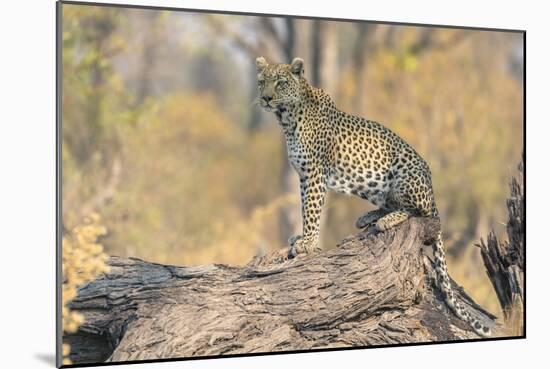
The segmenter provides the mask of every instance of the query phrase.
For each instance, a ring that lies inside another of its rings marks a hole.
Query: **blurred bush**
[[[205,263],[220,260],[226,262],[241,263],[254,254],[255,248],[251,244],[252,237],[230,247],[223,247],[228,233],[232,232],[239,222],[246,222],[251,213],[278,197],[277,187],[269,186],[274,169],[281,164],[272,162],[279,152],[280,140],[272,140],[272,135],[260,133],[249,138],[244,130],[232,124],[217,107],[215,98],[208,95],[183,95],[177,94],[155,101],[136,126],[123,131],[123,143],[122,158],[124,169],[117,194],[105,210],[105,216],[111,226],[112,234],[106,241],[127,255],[139,255],[145,259],[168,263]]]
[[[78,288],[88,282],[96,278],[99,274],[108,272],[108,267],[106,263],[108,256],[103,251],[102,245],[98,243],[98,238],[107,234],[107,229],[101,224],[101,220],[98,214],[93,213],[83,219],[82,223],[63,236],[62,243],[62,326],[63,334],[75,333],[79,327],[84,323],[84,316],[77,312],[70,310],[69,303],[76,297]],[[63,344],[62,353],[64,358],[63,365],[67,365],[71,364],[69,357],[70,352],[70,348],[68,344]]]

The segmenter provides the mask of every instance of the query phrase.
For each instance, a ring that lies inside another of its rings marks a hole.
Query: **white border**
[[[53,0],[18,1],[2,3],[0,27],[2,75],[0,82],[2,97],[0,146],[2,175],[1,222],[2,226],[1,311],[2,356],[0,360],[3,367],[52,367],[55,341],[54,303],[55,207],[55,127],[55,4]],[[528,339],[524,340],[333,352],[147,364],[131,368],[224,368],[228,366],[243,369],[294,367],[332,368],[347,365],[362,367],[380,366],[418,368],[443,367],[447,368],[482,367],[516,368],[525,363],[546,362],[547,334],[547,301],[548,237],[544,234],[547,227],[548,195],[548,116],[548,64],[549,59],[547,15],[542,2],[472,1],[400,1],[364,2],[348,0],[322,2],[286,0],[263,1],[129,0],[133,4],[301,15],[499,28],[527,29],[527,79],[528,257]]]

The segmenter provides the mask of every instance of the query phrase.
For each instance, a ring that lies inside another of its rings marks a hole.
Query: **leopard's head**
[[[291,64],[268,64],[266,60],[262,57],[258,57],[256,60],[259,95],[257,103],[267,111],[280,110],[298,102],[303,98],[307,83],[304,77],[304,61],[299,58],[294,58]]]

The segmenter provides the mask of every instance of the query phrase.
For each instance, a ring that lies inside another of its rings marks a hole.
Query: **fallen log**
[[[107,361],[111,362],[301,350],[472,339],[479,338],[466,323],[456,318],[444,303],[441,295],[434,287],[434,269],[430,259],[431,247],[427,245],[434,239],[439,227],[437,219],[413,218],[390,230],[376,234],[371,231],[363,231],[344,240],[336,248],[315,254],[287,260],[280,251],[255,259],[246,266],[239,267],[216,264],[196,267],[182,267],[151,263],[132,258],[110,257],[110,272],[82,287],[69,307],[84,314],[85,322],[76,333],[63,338],[71,347],[70,359],[76,364]],[[494,330],[496,318],[474,302],[453,282],[456,295],[476,318]]]

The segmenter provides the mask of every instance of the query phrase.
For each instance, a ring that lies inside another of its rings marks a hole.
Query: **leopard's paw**
[[[289,258],[293,258],[300,254],[306,254],[314,252],[321,250],[319,246],[314,242],[300,235],[296,235],[289,238],[288,242],[289,242],[290,247],[288,255]]]

